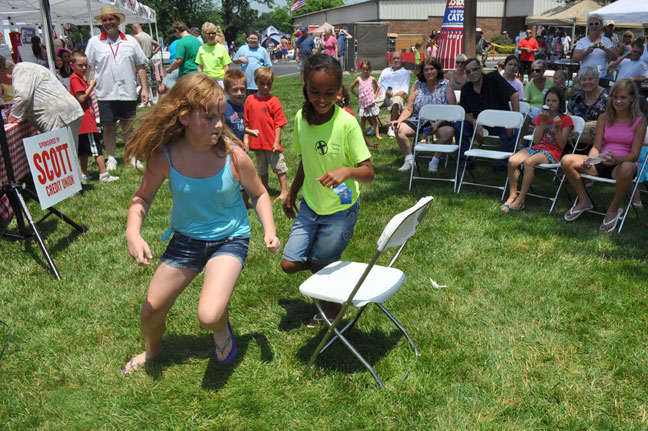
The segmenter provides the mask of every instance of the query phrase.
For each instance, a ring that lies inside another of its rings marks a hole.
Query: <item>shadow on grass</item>
[[[306,324],[317,311],[314,305],[310,302],[300,299],[279,299],[279,305],[287,312],[282,318],[279,324],[278,329],[281,331],[286,332],[297,329]]]
[[[345,335],[347,339],[366,360],[372,366],[389,353],[402,337],[402,333],[396,329],[387,334],[381,330],[375,328],[370,332],[365,332],[354,327]],[[340,340],[336,340],[332,345],[318,356],[315,362],[317,368],[349,374],[366,371],[364,366]],[[297,351],[297,358],[306,365],[326,332],[324,328]],[[349,323],[345,320],[344,324]]]
[[[190,358],[209,359],[202,383],[203,389],[211,391],[221,389],[246,355],[251,342],[256,342],[261,352],[261,362],[268,363],[273,361],[274,357],[267,338],[263,333],[253,333],[241,335],[235,333],[237,352],[235,358],[229,363],[224,365],[218,364],[214,359],[214,341],[210,332],[200,336],[186,335],[171,335],[164,338],[165,349],[158,358],[146,364],[146,373],[155,380],[159,379],[167,368],[177,364],[183,364]]]

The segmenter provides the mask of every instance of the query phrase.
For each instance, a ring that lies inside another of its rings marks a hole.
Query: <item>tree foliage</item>
[[[144,0],[144,3],[156,11],[158,31],[163,38],[165,44],[168,44],[175,39],[170,26],[176,21],[182,21],[189,27],[201,27],[203,23],[208,21],[218,25],[222,25],[222,20],[218,11],[211,0]]]
[[[246,34],[250,31],[257,31],[256,25],[259,15],[257,10],[252,8],[248,0],[221,0],[221,15],[223,23],[223,31],[227,40],[237,40],[237,35]],[[270,7],[274,6],[273,0],[255,0],[259,3]]]
[[[273,11],[261,14],[257,22],[259,30],[266,29],[269,25],[273,25],[278,30],[284,33],[291,34],[293,31],[292,16],[288,7],[284,7],[276,6]]]

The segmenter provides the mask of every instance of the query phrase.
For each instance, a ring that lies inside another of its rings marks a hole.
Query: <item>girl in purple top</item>
[[[598,117],[595,142],[588,156],[575,154],[565,155],[561,164],[567,179],[577,192],[578,198],[575,204],[564,216],[566,221],[575,221],[583,212],[594,208],[581,179],[580,172],[605,178],[616,179],[615,194],[600,228],[603,232],[611,232],[616,228],[618,220],[623,211],[619,206],[632,186],[632,181],[637,170],[637,161],[643,144],[647,126],[646,119],[641,115],[636,85],[629,79],[623,79],[614,84],[610,92],[608,105],[605,113]]]

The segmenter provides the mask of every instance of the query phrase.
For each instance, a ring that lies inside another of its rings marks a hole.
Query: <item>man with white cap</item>
[[[476,36],[477,40],[476,45],[476,56],[479,56],[481,59],[481,63],[482,67],[485,67],[488,53],[488,47],[492,44],[484,38],[482,29],[478,27],[476,29]]]
[[[615,28],[615,24],[613,20],[607,20],[604,35],[611,40],[614,46],[614,49],[620,53],[617,55],[622,55],[624,50],[622,45],[620,43],[618,35],[614,32]]]
[[[99,14],[93,18],[102,24],[103,30],[100,35],[93,36],[89,41],[86,50],[88,66],[92,68],[97,82],[95,93],[98,100],[100,115],[100,121],[103,126],[104,145],[108,154],[106,165],[107,170],[114,170],[118,166],[115,156],[117,123],[119,120],[123,131],[127,130],[135,115],[137,104],[137,86],[135,72],[139,76],[142,87],[141,96],[141,102],[147,105],[149,97],[146,68],[149,61],[134,36],[126,35],[119,30],[119,24],[125,22],[125,16],[113,6],[108,5],[102,7]],[[135,164],[134,159],[130,164]]]

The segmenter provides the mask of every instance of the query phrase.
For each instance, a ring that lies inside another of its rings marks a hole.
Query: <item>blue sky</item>
[[[260,4],[254,1],[251,1],[252,6],[256,9],[260,11],[260,13],[262,13],[270,11],[271,9],[266,6],[262,4]],[[344,0],[345,5],[346,4],[351,4],[360,2],[366,0]],[[285,4],[286,0],[274,0],[276,6],[277,5],[281,5]],[[305,1],[308,2],[308,0]]]

